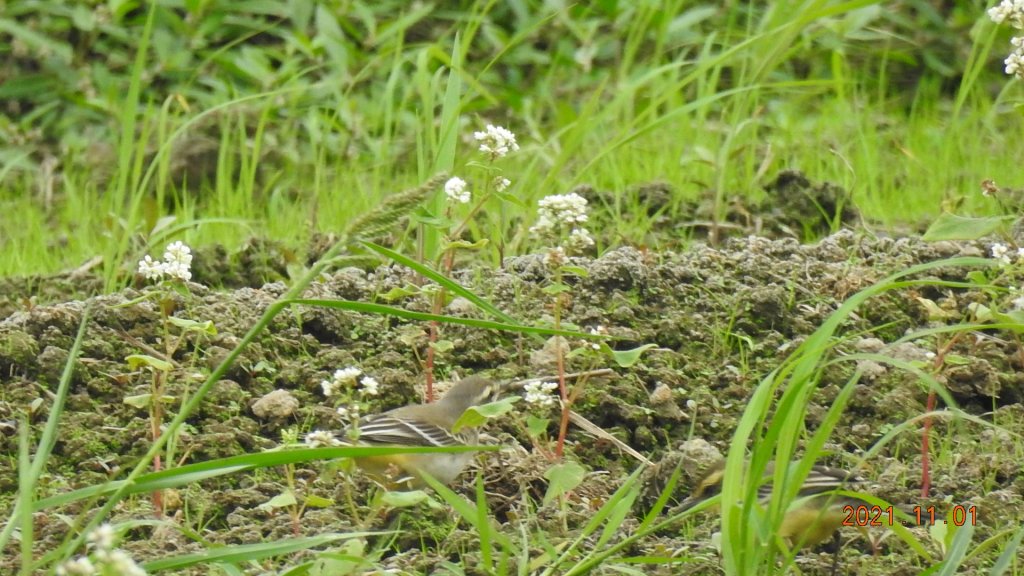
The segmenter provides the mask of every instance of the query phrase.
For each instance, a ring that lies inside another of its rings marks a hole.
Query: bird
[[[798,491],[796,500],[785,513],[777,534],[792,547],[803,548],[813,548],[833,536],[838,540],[838,530],[849,516],[843,507],[864,505],[863,501],[848,496],[835,494],[837,490],[843,490],[863,480],[852,473],[841,469],[820,465],[814,465]],[[725,470],[725,459],[721,459],[710,466],[689,497],[681,503],[680,507],[684,511],[720,493]],[[769,463],[764,472],[764,481],[758,488],[758,500],[763,505],[768,505],[773,490],[772,479],[775,469],[774,463]],[[791,466],[797,466],[800,462],[793,462]]]
[[[478,438],[477,430],[468,426],[453,434],[452,428],[466,410],[494,399],[501,390],[501,385],[481,376],[470,376],[459,381],[436,403],[410,405],[367,417],[359,422],[357,428],[346,430],[346,438],[356,437],[356,445],[419,447],[447,447],[476,445]],[[450,485],[474,459],[476,451],[399,454],[355,458],[356,464],[373,478],[389,488],[419,489],[425,487],[424,475],[428,475],[446,485]]]

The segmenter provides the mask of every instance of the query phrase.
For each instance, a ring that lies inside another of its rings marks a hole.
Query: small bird
[[[810,548],[822,543],[834,534],[838,538],[838,530],[848,516],[844,511],[844,506],[855,506],[865,504],[861,500],[835,494],[836,490],[847,489],[850,485],[863,481],[854,474],[840,469],[815,464],[798,491],[797,499],[784,516],[777,534],[793,546]],[[693,492],[681,505],[684,511],[716,495],[721,491],[726,461],[722,459],[711,466],[703,479],[699,481]],[[769,463],[764,472],[764,482],[758,487],[758,497],[761,504],[765,506],[773,493],[771,479],[774,473],[774,463]]]
[[[478,431],[472,428],[465,428],[454,434],[451,429],[467,409],[491,401],[501,390],[501,385],[480,376],[471,376],[458,381],[437,403],[410,405],[367,417],[358,424],[357,444],[417,447],[446,447],[475,445],[478,439]],[[422,475],[426,474],[445,484],[449,484],[472,462],[476,452],[401,454],[357,458],[356,463],[373,477],[389,487],[403,487],[414,489],[425,487]]]

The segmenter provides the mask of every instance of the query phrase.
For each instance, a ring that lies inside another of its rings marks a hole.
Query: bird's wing
[[[414,418],[397,417],[392,415],[382,414],[362,421],[359,426],[359,441],[367,443],[378,444],[414,446],[433,446],[438,447],[459,446],[463,444],[459,439],[443,428]]]
[[[847,489],[852,484],[863,481],[853,473],[841,469],[820,465],[814,465],[801,487],[799,492],[800,496],[805,497],[837,490]],[[769,480],[758,488],[758,495],[760,499],[766,499],[770,497],[772,492],[772,484]]]

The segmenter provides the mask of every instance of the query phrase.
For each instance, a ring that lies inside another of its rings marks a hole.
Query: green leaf
[[[126,494],[146,493],[161,489],[172,488],[253,469],[312,461],[342,458],[362,458],[401,454],[450,453],[499,450],[500,446],[444,447],[341,446],[325,448],[305,448],[262,452],[200,462],[141,475],[128,486],[124,480],[116,480],[50,496],[33,502],[33,511],[39,511],[124,490]]]
[[[640,358],[643,353],[644,352],[658,346],[654,344],[647,344],[634,349],[621,351],[611,350],[611,353],[614,361],[621,367],[627,368],[633,366]]]
[[[405,286],[393,288],[379,297],[389,302],[416,295],[422,292],[420,288],[412,284],[406,284]]]
[[[947,522],[939,520],[929,526],[928,532],[930,537],[933,541],[940,548],[940,552],[945,556],[947,549],[947,538],[949,534]]]
[[[984,271],[978,270],[973,270],[967,273],[966,277],[972,282],[979,285],[984,285],[988,284],[988,280],[987,276]]]
[[[942,309],[942,308],[932,300],[918,296],[916,299],[920,305],[924,308],[928,316],[928,321],[943,321],[954,317],[956,313]]]
[[[585,477],[586,471],[579,463],[568,461],[553,466],[545,472],[544,477],[549,481],[548,488],[543,500],[543,504],[547,505],[555,499],[576,488],[582,481]]]
[[[1013,216],[983,217],[966,217],[948,213],[943,213],[935,220],[922,238],[927,241],[952,240],[975,240],[992,234],[1017,218]]]
[[[963,573],[961,569],[971,543],[975,527],[973,523],[967,521],[964,525],[954,528],[951,537],[947,536],[948,544],[945,548],[944,560],[942,564],[942,568],[938,573],[939,576],[952,576],[959,573]]]
[[[454,349],[454,343],[449,340],[439,340],[429,344],[431,348],[440,353],[445,353],[450,351]]]
[[[138,408],[145,408],[151,405],[152,399],[152,394],[147,393],[138,395],[128,396],[123,399],[123,403]],[[172,403],[177,399],[173,396],[167,395],[162,395],[159,400],[164,404]]]
[[[975,320],[980,323],[991,322],[994,318],[993,312],[989,307],[977,302],[970,302],[967,307],[970,312],[974,314]]]
[[[289,488],[283,492],[272,498],[266,502],[258,506],[261,510],[268,511],[276,508],[289,507],[297,504],[297,499],[294,493]]]
[[[957,365],[959,366],[970,365],[974,363],[972,359],[961,355],[955,354],[948,354],[943,357],[943,362],[948,365]]]
[[[520,207],[525,208],[529,205],[525,202],[517,196],[514,195],[507,192],[498,192],[494,191],[493,195],[504,202],[507,202]]]
[[[201,552],[185,554],[156,560],[144,563],[142,567],[148,572],[154,572],[166,570],[177,570],[201,564],[251,562],[270,557],[284,555],[325,545],[336,541],[385,534],[380,532],[353,532],[349,533],[333,533],[323,534],[312,537],[275,540],[263,543],[211,548]]]
[[[430,497],[424,490],[415,490],[411,491],[392,491],[384,492],[381,496],[381,502],[386,505],[393,508],[406,508],[416,506],[430,499]]]
[[[304,499],[304,503],[307,507],[316,508],[326,508],[334,506],[335,504],[334,500],[315,495],[307,495]]]
[[[559,268],[562,272],[576,276],[585,278],[589,275],[586,269],[582,267],[569,265],[564,265]]]
[[[514,409],[513,404],[521,399],[519,396],[512,396],[493,402],[479,406],[472,407],[466,410],[453,426],[453,433],[457,433],[464,428],[469,427],[477,427],[482,425],[491,419],[497,418]]]
[[[556,295],[564,292],[568,292],[572,290],[571,287],[563,283],[554,283],[543,288],[542,292],[549,295]]]
[[[128,396],[123,399],[123,403],[140,409],[149,407],[152,396],[153,395],[148,393],[138,395]]]
[[[1024,526],[1010,539],[997,560],[989,572],[989,576],[1002,576],[1010,566],[1015,561],[1017,552],[1021,542],[1024,537]]]
[[[455,240],[447,243],[443,248],[445,250],[459,249],[468,250],[477,250],[486,246],[490,240],[486,239],[481,239],[475,242],[470,242],[463,240]]]
[[[533,438],[538,438],[545,434],[550,421],[549,419],[527,414],[526,420],[527,434]]]
[[[173,369],[173,364],[164,360],[159,359],[152,356],[141,354],[134,354],[126,357],[126,361],[131,369],[136,369],[142,367],[147,367],[166,372],[168,372]]]
[[[290,305],[294,304],[329,307],[370,314],[387,315],[417,321],[435,321],[476,327],[481,328],[531,334],[555,335],[574,338],[586,338],[594,336],[575,331],[511,324],[471,318],[429,314],[380,304],[342,300],[327,300],[293,299],[284,302]]]
[[[427,207],[419,207],[410,214],[410,220],[417,223],[443,230],[450,228],[454,223],[448,218],[441,216],[434,215]]]
[[[1019,332],[1024,332],[1024,310],[1012,310],[1007,312],[994,313],[993,316],[998,322],[1011,325],[1009,329]],[[1011,326],[1015,324],[1017,326]]]
[[[212,321],[209,320],[200,322],[193,320],[171,316],[167,318],[170,323],[182,329],[183,332],[193,331],[203,333],[212,336],[216,335],[217,331]]]

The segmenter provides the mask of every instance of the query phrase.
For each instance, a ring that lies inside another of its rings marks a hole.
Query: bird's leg
[[[833,553],[833,558],[832,567],[830,572],[831,576],[837,576],[837,573],[839,565],[839,556],[841,548],[841,540],[840,531],[836,530],[834,533],[831,545],[834,548]]]

